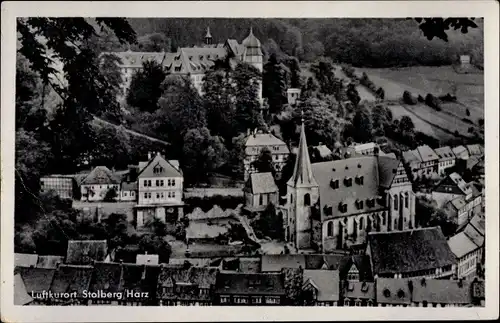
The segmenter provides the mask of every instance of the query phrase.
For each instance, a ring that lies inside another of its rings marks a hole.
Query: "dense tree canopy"
[[[127,103],[131,106],[139,108],[141,111],[154,112],[159,108],[158,102],[163,92],[163,88],[162,85],[166,77],[166,73],[161,65],[154,61],[144,61],[142,69],[138,71],[133,75],[127,97]]]
[[[272,113],[279,113],[286,102],[286,92],[287,86],[286,81],[285,72],[282,65],[278,60],[275,54],[272,54],[267,62],[264,66],[263,79],[263,96],[267,98],[268,100],[270,111]],[[296,77],[294,82],[297,82]]]

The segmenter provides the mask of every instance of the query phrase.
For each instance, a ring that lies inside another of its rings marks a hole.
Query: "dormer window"
[[[364,200],[356,200],[355,204],[356,204],[357,209],[363,209],[364,204],[363,201]]]
[[[369,199],[367,199],[367,206],[370,207],[374,207],[375,205],[375,199],[373,198]]]
[[[352,186],[352,178],[348,177],[347,176],[344,180],[344,184],[347,188],[348,187]]]
[[[325,204],[324,209],[324,214],[327,216],[329,216],[333,214],[333,210],[332,206],[326,206]]]
[[[339,180],[334,180],[332,179],[330,183],[331,188],[334,189],[338,189],[339,187]]]
[[[347,204],[345,203],[340,202],[339,204],[339,208],[338,206],[340,212],[345,213],[347,212]]]

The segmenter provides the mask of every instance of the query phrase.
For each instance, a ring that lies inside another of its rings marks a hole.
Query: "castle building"
[[[279,206],[278,213],[283,216],[286,241],[293,243],[298,250],[316,249],[326,253],[341,249],[347,249],[352,246],[364,244],[368,232],[376,232],[399,231],[415,227],[415,195],[403,164],[400,160],[385,156],[365,156],[311,164],[307,147],[304,125],[302,123],[294,173],[287,184],[287,193],[284,204]]]
[[[204,37],[204,44],[201,46],[179,48],[176,53],[156,52],[134,52],[130,51],[111,53],[102,53],[101,56],[112,54],[118,57],[122,61],[118,64],[122,75],[122,99],[126,97],[134,74],[142,69],[142,63],[151,60],[155,61],[162,66],[167,73],[189,77],[197,90],[202,96],[203,79],[206,72],[213,66],[215,61],[221,59],[229,58],[233,67],[240,62],[245,62],[255,67],[259,72],[263,72],[263,54],[260,40],[254,35],[251,27],[248,37],[243,40],[241,44],[235,39],[228,39],[223,43],[213,44],[213,39],[209,27]],[[257,80],[259,86],[258,95],[259,100],[262,105],[262,80]]]

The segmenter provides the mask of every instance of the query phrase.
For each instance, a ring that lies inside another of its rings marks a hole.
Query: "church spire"
[[[312,172],[312,168],[309,156],[305,133],[303,110],[301,113],[301,128],[300,139],[296,159],[294,171],[292,176],[287,184],[295,187],[306,186],[308,187],[313,186],[318,186]]]

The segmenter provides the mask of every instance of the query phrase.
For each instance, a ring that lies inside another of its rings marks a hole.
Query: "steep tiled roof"
[[[483,148],[478,144],[474,144],[472,145],[467,145],[466,147],[470,155],[473,156],[471,155],[477,156],[481,156],[483,153]]]
[[[282,274],[278,273],[220,273],[217,277],[215,288],[216,293],[221,294],[234,294],[257,295],[285,295],[284,284]]]
[[[420,157],[423,162],[438,160],[439,159],[438,155],[434,152],[434,150],[427,145],[425,145],[417,147],[417,152],[419,153]]]
[[[102,53],[101,55],[111,54],[116,56],[121,59],[122,63],[121,66],[126,67],[138,68],[141,67],[143,62],[150,61],[154,61],[161,64],[165,58],[166,53],[162,52],[141,52],[123,51],[125,52]]]
[[[340,286],[339,272],[336,270],[304,270],[303,277],[304,284],[307,284],[309,282],[316,288],[317,292],[317,301],[339,301],[339,284]]]
[[[97,166],[83,179],[81,183],[82,185],[103,184],[120,184],[120,179],[112,172],[107,167],[103,166]]]
[[[408,164],[410,164],[414,162],[418,162],[418,163],[422,162],[422,160],[418,152],[419,151],[413,150],[409,150],[411,151],[407,151],[403,152],[403,157],[404,161]]]
[[[321,157],[323,158],[328,157],[332,155],[332,151],[325,145],[319,145],[314,147],[320,156]]]
[[[472,222],[472,218],[470,223],[465,226],[465,227],[462,232],[464,232],[470,240],[471,240],[478,246],[483,246],[484,244],[485,237],[484,236],[484,229],[479,228],[475,226]]]
[[[356,299],[365,300],[375,300],[375,282],[362,282],[350,281],[346,281],[342,283],[342,294],[344,298]]]
[[[139,178],[168,177],[183,177],[182,172],[168,161],[169,160],[164,159],[161,155],[158,154],[152,158],[149,162],[141,171],[138,175]],[[154,171],[155,167],[158,167],[158,173]]]
[[[68,246],[66,259],[66,263],[71,264],[90,264],[94,261],[103,261],[107,254],[107,244],[106,240],[68,240]]]
[[[38,258],[39,257],[37,254],[33,254],[15,253],[15,258],[14,265],[17,267],[35,267],[37,266]]]
[[[53,293],[63,293],[67,292],[70,293],[75,291],[82,296],[81,294],[84,290],[88,290],[93,270],[93,266],[81,265],[60,265],[56,270],[50,289]]]
[[[453,148],[452,149],[453,152],[456,157],[456,158],[460,158],[465,159],[469,158],[469,154],[467,149],[466,147],[461,145]]]
[[[64,262],[64,257],[60,256],[58,256],[42,255],[38,257],[37,267],[42,268],[56,268],[58,263],[61,264]]]
[[[55,273],[55,269],[37,268],[19,267],[18,272],[21,276],[24,282],[26,289],[29,294],[32,292],[37,292],[48,291]]]
[[[181,298],[184,299],[209,299],[211,295],[201,295],[198,293],[191,293],[187,291],[181,295],[171,294],[163,290],[163,287],[169,286],[169,284],[186,285],[194,285],[200,288],[208,289],[215,285],[218,271],[218,268],[200,267],[194,267],[184,268],[165,266],[160,266],[160,271],[158,279],[157,292],[157,297],[161,299]]]
[[[246,149],[245,150],[246,155],[259,155],[260,151],[254,151],[253,148],[256,147],[262,147],[264,146],[269,147],[274,146],[278,147],[278,150],[270,149],[272,153],[288,154],[290,152],[288,148],[285,143],[280,139],[273,135],[269,133],[256,133],[247,137],[245,145]]]
[[[343,280],[346,280],[349,271],[353,265],[356,267],[359,273],[359,281],[373,281],[373,276],[371,270],[371,265],[369,256],[365,255],[354,255],[352,256],[345,256],[339,269],[340,278]]]
[[[438,268],[456,263],[455,256],[450,249],[440,227],[432,227],[426,228],[403,231],[383,233],[370,233],[367,238],[371,253],[372,267],[373,275],[401,273]]]
[[[408,279],[376,278],[376,297],[377,303],[394,304],[411,304],[411,294],[408,283]]]
[[[479,248],[464,232],[460,232],[452,237],[448,240],[448,243],[452,252],[454,253],[457,258],[462,258],[462,257]]]
[[[267,173],[252,173],[249,178],[247,182],[246,188],[253,194],[271,193],[275,193],[279,190],[274,180],[273,174],[269,172]]]
[[[178,52],[167,57],[164,62],[163,65],[168,72],[175,74],[203,74],[213,66],[215,60],[224,58],[227,54],[225,47],[187,47],[185,48],[180,48]]]
[[[160,267],[158,266],[151,266],[131,264],[123,264],[122,268],[122,272],[120,284],[120,291],[124,291],[147,292],[149,297],[151,298],[155,297],[158,278]],[[142,297],[140,301],[145,301]]]
[[[455,198],[449,202],[456,210],[459,210],[465,207],[467,204],[464,196],[460,196]]]
[[[452,150],[449,146],[443,146],[445,147],[440,147],[434,150],[437,155],[439,156],[440,160],[446,160],[455,159],[455,156]]]
[[[379,174],[376,156],[365,156],[364,157],[352,158],[341,160],[324,162],[312,164],[312,169],[314,177],[319,184],[321,209],[323,213],[326,207],[332,207],[334,216],[347,216],[353,214],[384,209],[386,207],[375,203],[375,207],[368,207],[367,199],[377,198],[379,194]],[[340,203],[347,204],[347,212],[341,213],[338,208]],[[333,189],[331,186],[331,180],[339,180],[339,188]],[[356,205],[356,200],[365,201],[362,209],[358,209]],[[363,184],[358,184],[356,178],[363,177]],[[346,185],[349,178],[351,182],[350,186]]]
[[[471,189],[470,185],[468,185],[458,173],[451,173],[449,176],[450,178],[457,186],[462,192],[462,193],[466,195],[472,193],[472,189]]]
[[[389,188],[391,185],[397,173],[397,170],[401,163],[398,159],[393,158],[389,156],[378,156],[378,167],[379,181],[379,185],[384,188]]]
[[[89,288],[91,292],[99,291],[100,290],[104,292],[120,292],[120,286],[122,270],[122,264],[118,263],[110,263],[96,262],[94,265],[94,269]]]
[[[138,189],[138,183],[136,182],[122,182],[121,185],[121,190],[124,191],[137,191]]]
[[[305,255],[294,254],[294,255],[289,254],[287,255],[262,255],[261,260],[261,272],[280,272],[282,268],[305,268],[306,264]]]
[[[14,305],[24,305],[28,304],[33,301],[33,299],[28,293],[26,287],[22,278],[20,274],[16,274],[14,277]]]
[[[472,302],[470,282],[466,281],[460,282],[456,280],[422,279],[411,279],[412,290],[412,298],[413,302],[422,302],[427,301],[428,303],[451,304],[469,304]]]

